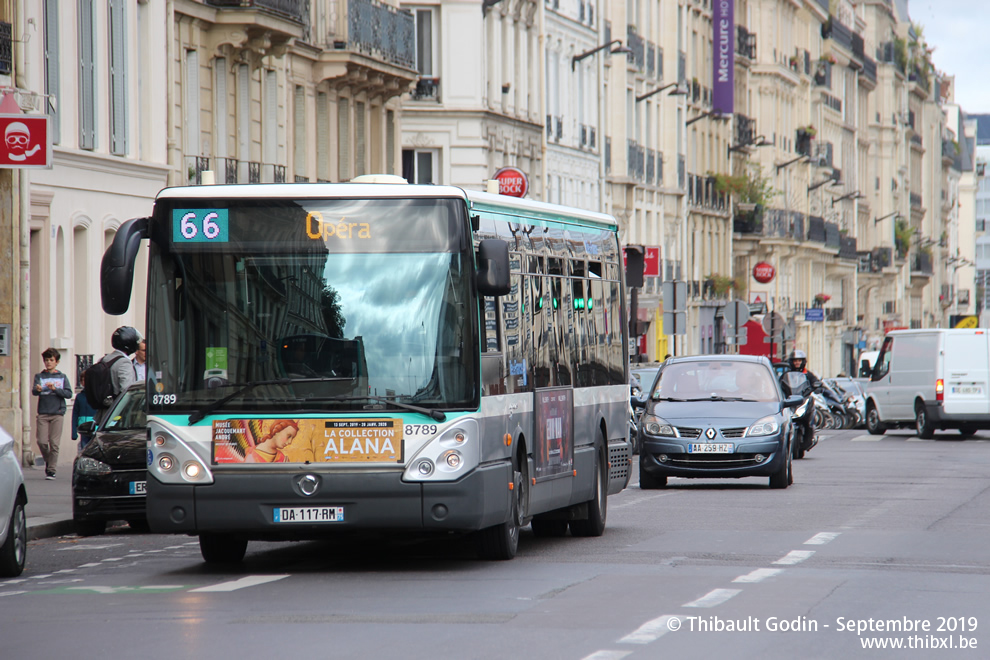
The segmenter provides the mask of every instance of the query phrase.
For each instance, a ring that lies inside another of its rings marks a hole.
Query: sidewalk
[[[46,480],[44,467],[22,468],[28,500],[26,508],[28,532],[28,541],[73,533],[71,482],[72,476],[72,463],[65,467],[60,460],[56,480],[52,481]]]

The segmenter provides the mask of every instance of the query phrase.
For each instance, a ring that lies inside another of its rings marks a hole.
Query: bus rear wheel
[[[232,564],[241,562],[245,555],[248,541],[246,539],[225,535],[204,533],[199,536],[200,547],[202,556],[205,562],[215,564]]]
[[[588,518],[570,521],[570,528],[572,535],[582,537],[594,537],[601,536],[605,530],[607,514],[608,465],[600,451],[596,453],[594,493],[593,498],[587,502],[588,512]]]

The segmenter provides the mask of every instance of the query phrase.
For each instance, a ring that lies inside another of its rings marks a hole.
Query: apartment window
[[[402,176],[410,183],[434,184],[438,183],[437,176],[438,154],[437,150],[421,149],[406,149],[402,150],[403,170]]]
[[[352,178],[350,166],[351,161],[350,122],[350,104],[348,98],[340,98],[338,102],[338,175],[339,181],[346,181]]]
[[[109,64],[110,104],[110,151],[116,155],[125,155],[127,151],[127,68],[125,0],[109,0],[110,42]]]
[[[414,11],[416,41],[416,69],[422,77],[434,77],[434,63],[436,59],[436,45],[434,36],[435,32],[435,25],[436,11],[431,8],[421,8]]]
[[[59,39],[58,16],[58,0],[45,0],[44,7],[45,34],[44,39],[45,67],[45,92],[52,98],[58,99],[60,90],[59,79]],[[46,101],[46,112],[50,118],[50,130],[54,144],[60,144],[60,126],[57,105]]]
[[[326,182],[330,180],[329,129],[329,101],[326,92],[318,92],[316,100],[317,143],[316,147],[317,163],[317,180]]]
[[[79,80],[79,101],[80,105],[79,118],[79,146],[83,149],[92,150],[96,148],[96,87],[95,64],[95,28],[93,0],[78,0],[78,28]]]
[[[294,92],[294,119],[293,126],[294,142],[293,146],[294,162],[294,176],[306,178],[307,148],[306,128],[305,87],[296,84]]]

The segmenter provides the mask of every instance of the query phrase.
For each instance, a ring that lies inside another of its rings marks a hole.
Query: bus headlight
[[[423,446],[409,461],[402,480],[410,482],[439,481],[451,481],[461,477],[475,468],[480,463],[481,449],[480,428],[477,420],[467,417],[452,422],[451,427],[442,431]]]
[[[202,458],[190,443],[180,438],[177,434],[160,422],[149,423],[150,432],[148,469],[149,475],[166,484],[202,484],[213,483],[213,476],[206,459]]]

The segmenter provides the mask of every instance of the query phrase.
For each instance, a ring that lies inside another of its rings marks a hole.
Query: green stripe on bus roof
[[[567,216],[536,209],[520,209],[476,201],[471,201],[471,207],[472,211],[484,212],[493,215],[496,219],[519,222],[525,224],[539,226],[551,226],[564,225],[581,227],[589,229],[614,231],[618,229],[617,223],[578,216]]]

